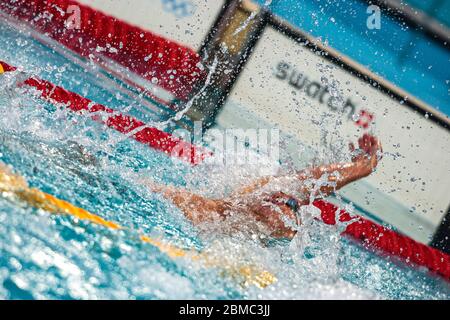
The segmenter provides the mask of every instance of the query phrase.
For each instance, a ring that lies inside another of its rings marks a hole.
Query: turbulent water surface
[[[186,220],[178,209],[160,195],[151,192],[136,181],[136,176],[148,177],[158,182],[221,194],[241,177],[252,176],[251,168],[235,168],[222,175],[218,169],[211,179],[203,173],[213,171],[207,164],[194,167],[168,157],[84,117],[72,114],[63,107],[51,106],[14,87],[16,74],[2,75],[0,86],[0,161],[25,178],[31,187],[38,188],[125,227],[121,230],[113,230],[68,216],[51,214],[45,210],[33,208],[3,193],[0,197],[0,299],[43,299],[66,298],[70,299],[259,298],[365,298],[450,299],[450,289],[447,283],[426,273],[377,256],[340,237],[338,227],[330,227],[312,219],[294,241],[264,246],[255,240],[201,233]],[[65,87],[119,110],[135,110],[132,99],[121,96],[102,85],[102,79],[81,71],[80,67],[32,40],[25,34],[18,34],[0,24],[0,32],[7,45],[0,48],[0,57]],[[204,252],[208,259],[194,259],[190,256],[175,258],[162,252],[157,246],[141,241],[142,233],[183,249]],[[264,289],[246,282],[238,268],[249,265],[274,275],[278,280]],[[161,120],[154,114],[153,121]]]

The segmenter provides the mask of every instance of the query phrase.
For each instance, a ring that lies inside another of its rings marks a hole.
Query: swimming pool
[[[165,299],[306,298],[391,298],[414,299],[450,299],[450,287],[448,283],[421,270],[404,266],[392,259],[384,259],[339,236],[340,229],[313,220],[306,225],[302,237],[289,244],[279,243],[267,248],[250,239],[199,233],[170,202],[136,182],[136,175],[150,177],[156,181],[219,194],[224,193],[228,183],[243,175],[242,168],[229,170],[235,177],[215,175],[213,180],[203,173],[212,171],[206,162],[195,167],[151,149],[89,119],[55,107],[27,94],[8,96],[5,92],[9,80],[1,82],[0,128],[1,132],[0,161],[11,166],[34,187],[67,201],[126,227],[122,230],[113,230],[68,216],[57,215],[0,197],[0,299]],[[155,123],[166,120],[170,112],[152,112],[135,101],[133,95],[120,94],[93,70],[89,72],[65,56],[53,51],[22,32],[0,23],[0,33],[4,44],[0,49],[2,59],[100,103]],[[176,258],[163,252],[155,245],[140,241],[139,234],[145,234],[185,250],[200,250],[222,263],[211,264],[188,256]],[[249,283],[234,269],[249,265],[271,273],[277,280],[265,288]],[[79,148],[73,141],[84,147],[94,158],[89,161],[79,157]],[[155,103],[155,110],[161,107]]]

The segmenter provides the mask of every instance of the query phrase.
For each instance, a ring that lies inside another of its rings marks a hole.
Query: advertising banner
[[[109,0],[80,0],[81,3],[125,21],[129,23],[167,38],[171,40],[177,41],[194,49],[199,49],[209,30],[212,26],[225,1],[217,0]]]

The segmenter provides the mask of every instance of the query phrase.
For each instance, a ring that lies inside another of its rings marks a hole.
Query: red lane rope
[[[356,221],[348,225],[343,234],[355,239],[367,247],[381,251],[388,255],[394,256],[398,258],[409,265],[413,265],[425,267],[443,277],[448,281],[450,280],[450,256],[438,250],[418,242],[414,240],[364,218],[357,216]],[[327,224],[332,225],[336,224],[336,217],[339,217],[339,222],[349,222],[352,218],[350,214],[330,203],[320,200],[314,202],[314,205],[321,210],[322,221]]]
[[[103,123],[107,126],[129,136],[139,142],[147,145],[159,151],[161,151],[171,156],[177,157],[193,164],[197,164],[203,161],[208,156],[212,154],[207,150],[184,141],[154,127],[148,127],[145,123],[130,116],[117,113],[113,110],[102,105],[93,103],[92,101],[77,94],[55,85],[48,81],[36,78],[29,78],[23,82],[26,85],[37,89],[43,99],[55,103],[67,105],[70,110],[82,114],[97,113],[110,114],[105,119],[98,115],[93,115],[91,119]],[[1,61],[0,62],[5,72],[17,70],[16,68]]]
[[[368,248],[374,249],[388,255],[396,257],[407,264],[424,267],[450,281],[450,256],[436,249],[430,247],[359,216],[352,216],[356,221],[348,225],[343,233],[361,243]],[[187,143],[155,128],[146,128],[132,135],[134,139],[151,147],[164,152],[172,156],[180,157],[194,164],[199,163],[207,156],[211,155],[211,153]],[[106,113],[113,114],[113,110],[98,104],[94,104],[89,100],[76,94],[54,85],[47,81],[31,78],[24,83],[36,88],[42,93],[42,97],[55,102],[67,104],[71,110],[78,112],[96,112],[101,111]],[[352,220],[351,215],[332,204],[325,201],[320,200],[313,202],[315,206],[321,210],[321,217],[324,223],[331,225],[335,225],[337,216],[340,222],[348,222]],[[139,127],[144,126],[144,123],[125,115],[116,114],[108,117],[104,124],[122,133],[126,134]],[[0,62],[5,72],[12,71],[16,69],[1,61]]]
[[[72,0],[0,0],[0,10],[26,23],[84,57],[94,58],[104,56],[126,67],[133,72],[152,82],[157,79],[158,85],[174,94],[178,99],[186,99],[198,80],[205,79],[206,71],[200,66],[200,57],[194,50],[162,37],[129,24]],[[79,6],[81,14],[80,29],[66,27],[69,17],[68,8],[73,5]]]
[[[344,234],[360,242],[366,246],[396,257],[408,264],[425,267],[450,281],[450,256],[438,250],[420,243],[361,217],[356,217],[356,221],[347,226]],[[175,50],[175,55],[165,63],[162,58],[160,63],[142,64],[143,55],[149,53],[140,47],[132,48],[134,44],[144,41],[135,39],[139,29],[125,24],[107,16],[80,5],[83,9],[83,21],[93,21],[93,39],[87,47],[82,47],[68,30],[63,28],[63,32],[51,30],[56,24],[40,19],[35,19],[33,24],[70,48],[84,55],[90,54],[94,46],[107,43],[117,43],[118,39],[125,39],[128,35],[120,35],[117,30],[94,28],[105,19],[105,26],[114,26],[115,21],[122,31],[128,28],[132,30],[123,53],[127,52],[131,58],[127,58],[122,54],[110,58],[127,66],[132,70],[140,74],[149,68],[160,71],[177,66],[185,54],[176,55],[183,51],[181,47]],[[138,141],[170,155],[182,158],[195,164],[201,162],[209,153],[155,128],[144,128],[131,136]],[[78,95],[56,86],[47,81],[31,78],[24,83],[36,88],[42,93],[42,97],[59,103],[67,104],[71,110],[78,112],[96,112],[100,111],[111,114],[113,110],[98,104],[94,104],[89,100]],[[9,9],[12,14],[23,20],[38,17],[37,12],[50,12],[49,3],[53,4],[62,2],[54,0],[30,2],[26,1],[0,0],[0,8],[5,9],[5,3],[15,3]],[[119,114],[110,116],[104,123],[108,126],[122,133],[126,134],[146,124],[131,117]],[[323,222],[334,226],[338,215],[341,222],[347,222],[351,220],[351,216],[346,212],[331,204],[321,200],[313,203],[321,210]],[[184,86],[180,83],[192,76],[188,71],[183,81],[182,77],[171,83],[164,76],[161,84],[176,91],[177,86],[184,89],[193,87]],[[1,62],[5,72],[15,70],[15,68]],[[113,40],[105,40],[105,33],[109,31],[112,35],[119,34],[119,36],[112,36]],[[182,64],[190,71],[192,54],[187,62]],[[65,1],[60,7],[65,8],[76,1]],[[65,18],[56,14],[56,19],[60,25]],[[162,48],[157,45],[148,45],[157,51]],[[144,42],[153,35],[146,33]],[[142,59],[138,61],[132,60],[138,56]],[[80,33],[84,35],[89,34],[87,30]],[[193,85],[192,77],[187,82]],[[143,75],[149,77],[149,73]],[[167,53],[163,48],[162,52]],[[170,43],[166,43],[170,48]]]

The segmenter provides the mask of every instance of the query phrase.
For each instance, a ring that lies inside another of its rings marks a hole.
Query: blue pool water
[[[127,230],[115,231],[67,216],[52,215],[8,199],[4,194],[0,195],[0,299],[173,299],[294,298],[301,299],[325,298],[450,299],[450,287],[448,283],[427,273],[375,255],[339,236],[339,229],[313,221],[305,225],[302,236],[291,243],[265,247],[250,239],[200,232],[189,223],[178,209],[160,195],[153,193],[135,181],[136,174],[149,177],[156,181],[221,194],[232,177],[216,174],[213,180],[203,173],[212,171],[207,164],[194,167],[168,157],[85,118],[53,107],[26,94],[7,96],[4,89],[12,79],[2,78],[0,100],[0,162],[11,165],[14,171],[24,176],[30,185],[125,226]],[[94,73],[86,72],[78,65],[27,36],[0,24],[0,32],[3,42],[0,52],[1,59],[18,66],[23,66],[40,76],[115,109],[125,111],[156,122],[166,119],[167,114],[155,112],[140,113],[141,108],[131,96],[116,96],[117,92]],[[146,234],[185,249],[203,251],[225,263],[213,265],[188,258],[171,258],[153,245],[141,242],[137,234]],[[227,268],[231,265],[254,265],[275,275],[278,279],[275,283],[263,289],[253,285],[247,286]],[[88,161],[80,158],[73,141],[83,146],[93,157]],[[237,177],[243,174],[237,167],[231,174]]]
[[[450,115],[449,85],[450,77],[450,51],[427,37],[423,32],[409,28],[405,24],[394,19],[387,12],[381,11],[381,30],[369,30],[366,25],[368,15],[366,11],[368,5],[366,1],[360,0],[308,0],[304,1],[292,0],[273,0],[269,8],[273,13],[306,32],[327,42],[329,46],[361,64],[445,114]],[[413,1],[422,3],[421,8],[426,9],[425,1]],[[439,13],[448,12],[448,4]],[[268,3],[264,0],[256,0],[261,4]]]

